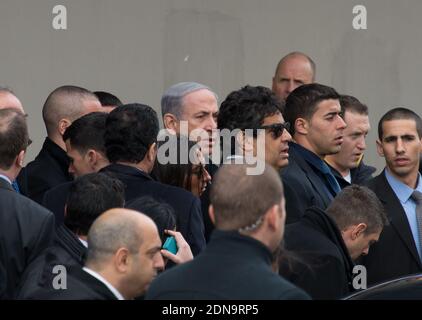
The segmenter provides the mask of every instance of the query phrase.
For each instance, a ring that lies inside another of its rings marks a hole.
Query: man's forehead
[[[387,136],[410,135],[414,135],[418,136],[416,125],[416,122],[412,119],[397,119],[393,120],[383,121],[382,126],[384,139]]]
[[[341,108],[340,103],[338,99],[328,99],[318,102],[315,108],[315,113],[318,112],[324,113],[336,112],[340,112],[341,110]]]

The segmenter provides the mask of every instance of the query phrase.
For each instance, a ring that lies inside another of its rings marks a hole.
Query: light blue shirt
[[[406,214],[411,230],[419,256],[421,258],[422,249],[420,245],[418,229],[417,221],[416,216],[416,203],[411,197],[412,193],[416,190],[422,193],[422,182],[421,175],[418,176],[418,181],[416,189],[411,188],[391,175],[386,169],[385,174],[387,180],[394,192],[398,198]]]

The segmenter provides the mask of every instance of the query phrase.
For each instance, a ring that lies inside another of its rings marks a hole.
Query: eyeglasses
[[[257,128],[258,129],[268,129],[271,133],[272,134],[274,139],[276,139],[280,137],[283,133],[285,129],[286,130],[289,131],[290,127],[290,123],[289,122],[285,122],[283,123],[277,123],[269,125],[262,126]]]

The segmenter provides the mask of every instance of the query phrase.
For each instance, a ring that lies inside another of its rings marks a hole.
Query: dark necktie
[[[422,193],[418,191],[414,191],[411,196],[411,198],[415,201],[416,205],[416,218],[418,230],[419,240],[420,249],[422,250]]]

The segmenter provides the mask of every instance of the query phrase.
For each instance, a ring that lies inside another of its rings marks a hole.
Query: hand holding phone
[[[169,236],[166,240],[163,246],[163,250],[164,249],[176,255],[178,251],[178,249],[175,237],[173,236]]]

